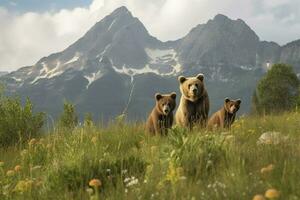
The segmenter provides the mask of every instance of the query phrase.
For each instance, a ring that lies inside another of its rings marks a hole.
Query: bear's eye
[[[163,103],[162,106],[165,106],[165,103]]]
[[[191,84],[189,84],[188,87],[189,89],[191,86]]]
[[[195,84],[196,87],[198,87],[198,84]]]

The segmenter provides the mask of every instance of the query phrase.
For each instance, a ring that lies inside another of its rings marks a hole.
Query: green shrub
[[[14,144],[18,142],[23,142],[29,139],[34,137],[38,137],[41,133],[44,122],[44,113],[38,112],[40,113],[34,113],[32,104],[28,98],[24,106],[22,104],[19,98],[15,97],[3,97],[2,95],[0,102],[1,106],[0,107],[0,146],[8,146]]]
[[[76,112],[75,107],[73,104],[66,101],[65,100],[64,105],[63,112],[60,117],[59,120],[59,126],[60,128],[64,128],[72,130],[78,125],[78,117]]]
[[[286,111],[289,111],[295,108],[297,104],[297,100],[299,97],[299,81],[291,66],[284,64],[275,64],[260,81],[255,92],[253,96],[252,102],[253,106],[253,112],[260,114],[268,114]]]

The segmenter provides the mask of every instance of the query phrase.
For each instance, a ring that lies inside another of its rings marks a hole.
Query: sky
[[[194,27],[198,24],[206,22],[218,14],[224,14],[233,19],[242,19],[257,33],[261,40],[274,41],[282,45],[295,40],[300,39],[300,0],[0,0],[0,71],[12,71],[21,67],[35,64],[39,59],[52,53],[61,51],[70,45],[82,36],[97,22],[117,8],[121,6],[125,6],[137,17],[143,22],[150,34],[163,41],[179,39],[185,35]]]

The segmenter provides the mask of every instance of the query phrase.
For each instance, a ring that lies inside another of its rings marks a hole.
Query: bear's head
[[[232,114],[236,113],[239,109],[240,107],[241,101],[240,99],[234,100],[230,100],[229,98],[225,98],[224,105],[225,110],[229,113]]]
[[[184,98],[190,101],[194,102],[198,100],[198,99],[202,97],[205,90],[204,83],[204,76],[203,74],[199,74],[195,77],[188,77],[180,76],[179,75],[178,80],[180,83],[180,90]]]
[[[156,93],[155,95],[156,103],[156,107],[160,113],[164,114],[162,115],[167,115],[169,114],[175,109],[176,105],[176,93],[172,92],[174,93],[168,94],[163,95],[159,93]]]

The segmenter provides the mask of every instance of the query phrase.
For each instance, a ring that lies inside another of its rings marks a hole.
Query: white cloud
[[[0,34],[0,70],[6,70],[10,71],[22,66],[32,65],[42,57],[62,50],[82,36],[88,29],[106,14],[98,11],[103,7],[103,0],[96,0],[87,8],[77,8],[70,10],[63,9],[57,12],[51,12],[39,13],[29,12],[21,15],[11,14],[5,9],[0,7],[0,25],[1,29]]]
[[[22,14],[9,13],[5,8],[0,8],[0,70],[13,70],[19,67],[33,64],[42,57],[62,50],[82,36],[91,26],[116,8],[122,5],[127,6],[129,10],[143,22],[151,34],[164,41],[177,39],[187,34],[190,29],[200,23],[204,23],[211,18],[220,13],[227,15],[232,18],[240,18],[244,20],[254,29],[261,39],[268,40],[273,40],[282,44],[300,38],[300,1],[296,0],[226,0],[222,1],[218,0],[154,0],[149,1],[133,0],[94,0],[90,6],[84,8],[65,9],[57,11],[51,11],[43,13],[35,13],[31,12]]]

